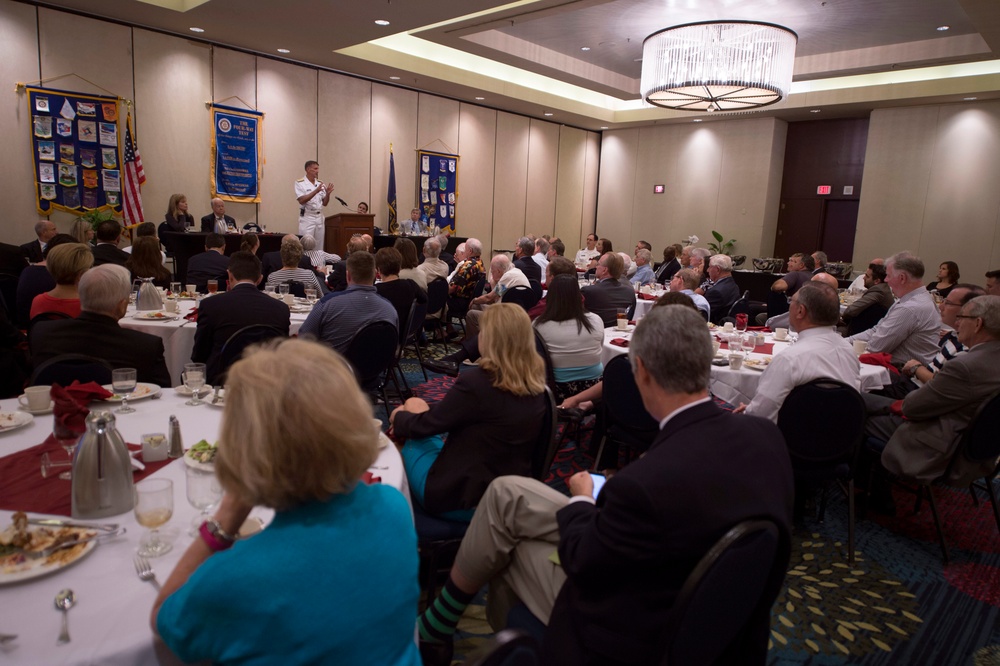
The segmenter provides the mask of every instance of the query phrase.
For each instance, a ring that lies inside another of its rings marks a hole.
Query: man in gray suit
[[[601,257],[595,270],[598,283],[581,289],[586,309],[600,316],[606,328],[616,324],[618,308],[627,308],[630,317],[634,313],[636,298],[633,289],[619,281],[624,269],[623,259],[614,252],[608,252]]]

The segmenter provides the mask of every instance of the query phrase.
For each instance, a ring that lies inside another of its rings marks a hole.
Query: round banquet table
[[[144,532],[131,512],[93,522],[122,524],[128,533],[99,544],[93,551],[70,566],[39,578],[0,586],[4,612],[0,613],[0,633],[18,634],[19,638],[0,647],[0,663],[12,665],[100,664],[104,665],[173,664],[181,663],[161,645],[155,645],[148,620],[158,590],[151,584],[138,579],[132,563],[139,539]],[[142,433],[167,432],[168,416],[174,414],[179,419],[185,448],[201,440],[216,441],[223,410],[209,405],[189,406],[182,404],[187,399],[166,388],[159,397],[131,402],[136,413],[116,416],[117,427],[127,442],[139,442]],[[164,528],[178,532],[171,551],[151,561],[159,582],[164,582],[194,537],[187,535],[187,528],[198,512],[186,499],[185,461],[177,459],[148,477],[173,480],[174,515]],[[0,433],[0,456],[6,456],[41,443],[52,431],[52,415],[42,415],[23,428]],[[369,470],[384,483],[399,489],[409,502],[409,490],[399,453],[390,442]],[[57,592],[65,588],[74,589],[78,602],[69,613],[70,644],[56,645],[61,619],[52,602]],[[11,506],[0,488],[0,529],[8,527],[15,506]],[[267,524],[274,512],[260,506],[251,513]],[[17,409],[17,400],[0,400],[0,411],[8,412]],[[43,480],[39,472],[38,484],[70,484],[53,476]],[[115,404],[92,402],[91,410],[115,408]]]

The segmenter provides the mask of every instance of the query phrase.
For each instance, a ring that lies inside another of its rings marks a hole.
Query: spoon
[[[68,630],[68,610],[74,605],[76,600],[74,592],[69,589],[64,589],[57,594],[54,601],[56,608],[63,612],[61,633],[56,644],[63,644],[69,642],[70,638]]]

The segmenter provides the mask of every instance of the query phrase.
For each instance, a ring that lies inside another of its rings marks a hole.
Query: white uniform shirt
[[[323,205],[324,195],[324,191],[318,192],[304,204],[299,204],[301,208],[305,209],[305,216],[312,217],[321,213]],[[320,185],[321,181],[317,180],[316,183],[312,183],[306,178],[302,178],[294,182],[294,186],[296,199],[309,194],[315,190]]]
[[[576,252],[575,263],[576,265],[582,267],[586,267],[592,259],[600,257],[600,252],[595,249],[591,250],[584,248]]]

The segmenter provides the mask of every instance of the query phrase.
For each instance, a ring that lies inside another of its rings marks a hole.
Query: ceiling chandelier
[[[711,21],[686,24],[660,30],[644,39],[641,84],[641,93],[645,103],[678,110],[711,112],[749,110],[773,104],[787,96],[791,84],[797,35],[789,29],[773,24],[739,21]]]

